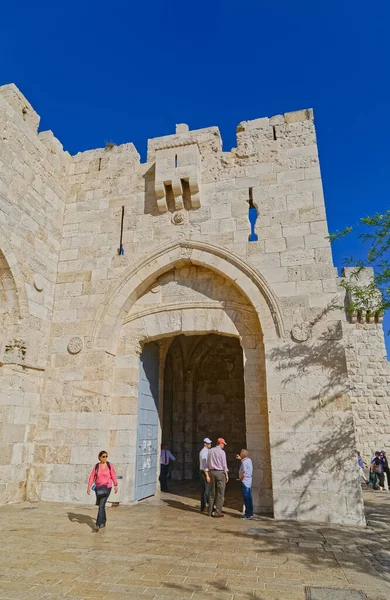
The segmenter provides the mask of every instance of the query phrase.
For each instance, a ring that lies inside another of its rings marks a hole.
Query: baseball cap
[[[222,444],[227,445],[226,441],[222,438],[218,438],[217,441],[217,443],[224,443]]]
[[[202,441],[207,444],[211,444],[213,442],[207,437]]]

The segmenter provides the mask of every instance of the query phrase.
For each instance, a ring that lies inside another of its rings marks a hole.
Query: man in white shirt
[[[200,512],[202,513],[205,509],[208,504],[209,500],[210,484],[210,480],[207,463],[208,452],[211,447],[211,441],[209,438],[205,438],[203,444],[204,442],[204,448],[199,452],[200,470],[201,492],[201,507]]]
[[[248,449],[241,449],[240,454],[236,455],[236,458],[241,461],[239,472],[239,478],[241,482],[243,498],[245,507],[245,511],[241,518],[244,519],[253,519],[252,483],[253,467],[252,461],[249,457]]]
[[[168,448],[168,444],[163,444],[162,447],[160,457],[160,479],[159,477],[161,492],[168,492],[168,483],[167,483],[169,471],[169,465],[171,461],[175,461],[175,458],[169,450]]]

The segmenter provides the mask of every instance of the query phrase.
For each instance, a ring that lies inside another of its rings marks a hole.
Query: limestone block
[[[310,227],[309,223],[302,223],[304,224],[300,224],[289,226],[287,226],[283,227],[283,236],[285,237],[298,236],[305,236],[310,234]]]
[[[286,244],[287,250],[293,250],[304,249],[305,247],[304,237],[302,236],[292,236],[290,237],[286,237]]]
[[[49,429],[74,429],[76,426],[77,413],[61,413],[51,413],[49,419]]]
[[[284,282],[282,283],[275,283],[273,284],[273,288],[275,292],[278,296],[283,297],[295,296],[297,293],[297,284],[294,282]]]
[[[307,235],[305,237],[305,247],[309,249],[310,248],[315,248],[328,247],[330,243],[328,237],[325,236],[324,233],[317,233],[313,234]]]
[[[298,282],[296,292],[297,290],[297,294],[320,294],[322,291],[322,282],[319,280],[316,280],[312,281],[306,281]]]
[[[307,250],[302,250],[291,251],[285,252],[281,254],[281,266],[285,266],[310,265],[314,260],[314,251],[311,249]]]
[[[295,194],[287,195],[287,210],[293,210],[305,208],[312,208],[314,203],[313,200],[313,195],[311,190],[305,191]]]
[[[294,181],[299,181],[304,179],[305,177],[305,170],[303,169],[299,169],[295,170],[291,170],[277,173],[277,181],[278,183],[282,183]]]
[[[86,412],[82,412],[77,414],[76,419],[76,425],[75,425],[77,429],[103,429],[107,426],[109,417],[104,413]]]
[[[315,264],[309,264],[301,266],[301,274],[302,280],[329,279],[334,278],[335,274],[334,272],[334,268],[332,264],[320,263],[316,262]]]
[[[283,252],[287,247],[286,240],[285,238],[282,238],[278,239],[273,239],[265,240],[265,251],[266,253],[275,252]]]
[[[285,123],[289,124],[294,123],[306,121],[312,121],[314,118],[312,109],[307,109],[303,110],[286,113],[284,115],[284,119]]]

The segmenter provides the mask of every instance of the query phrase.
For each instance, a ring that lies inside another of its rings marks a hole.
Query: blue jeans
[[[210,483],[206,482],[206,477],[204,471],[200,471],[201,491],[201,511],[203,512],[205,508],[209,503]]]
[[[98,512],[96,524],[97,527],[100,527],[101,525],[105,525],[107,520],[106,515],[106,511],[105,509],[106,503],[111,492],[111,488],[108,488],[108,493],[98,496],[96,493],[97,500],[96,504],[97,503],[99,507]]]
[[[252,493],[252,489],[247,487],[242,483],[242,493],[245,506],[245,517],[249,518],[253,516],[253,506]]]

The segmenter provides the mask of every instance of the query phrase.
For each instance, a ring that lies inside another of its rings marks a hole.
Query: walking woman
[[[99,507],[96,524],[96,529],[104,528],[106,524],[106,513],[105,506],[112,489],[113,484],[115,495],[118,491],[118,485],[115,470],[113,464],[107,461],[108,455],[107,451],[101,451],[98,456],[99,461],[92,470],[89,478],[87,492],[90,496],[92,488],[95,492],[96,496],[96,503]]]

